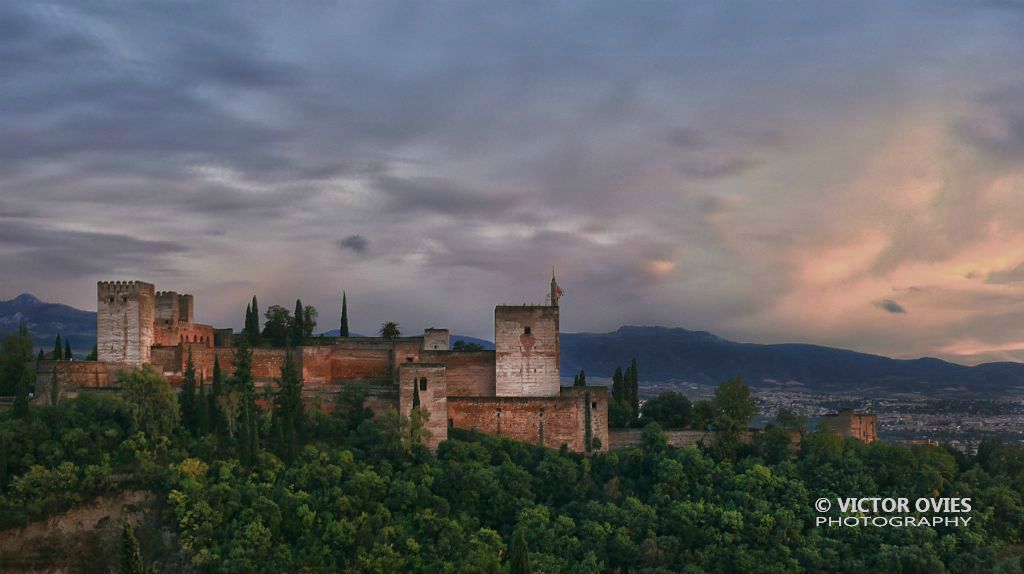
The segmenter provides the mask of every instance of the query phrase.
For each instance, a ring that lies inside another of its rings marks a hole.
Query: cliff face
[[[122,517],[126,515],[135,526],[146,564],[156,563],[160,572],[189,572],[188,564],[177,554],[173,533],[163,528],[158,496],[142,491],[131,491],[108,497],[101,497],[92,502],[22,527],[0,531],[0,574],[27,573],[101,573],[116,572],[120,570],[121,532]]]

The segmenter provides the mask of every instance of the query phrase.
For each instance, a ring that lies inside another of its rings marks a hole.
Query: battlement
[[[153,284],[148,283],[141,281],[100,281],[96,284],[99,295],[122,294],[127,294],[138,293],[144,291],[153,293],[155,289]]]

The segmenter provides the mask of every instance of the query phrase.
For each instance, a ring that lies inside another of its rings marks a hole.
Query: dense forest
[[[202,382],[188,372],[182,392],[176,395],[161,376],[148,368],[124,374],[122,395],[86,394],[56,406],[0,411],[0,529],[14,527],[107,494],[139,488],[156,493],[165,503],[178,550],[201,572],[549,572],[581,573],[598,572],[1020,572],[1024,522],[1024,448],[987,441],[976,456],[964,456],[945,448],[916,448],[862,443],[815,429],[805,433],[799,447],[791,449],[785,420],[748,445],[724,436],[711,447],[678,449],[668,446],[657,422],[645,425],[643,445],[588,457],[456,429],[434,454],[420,445],[423,421],[392,413],[374,418],[364,407],[360,388],[349,388],[330,412],[302,405],[301,380],[287,363],[276,394],[258,394],[246,378],[245,347],[236,359],[239,376]],[[972,497],[973,509],[968,526],[895,528],[815,528],[815,498],[859,495]],[[126,555],[124,571],[167,570],[161,559],[131,545],[132,532],[126,528],[127,551],[111,547],[111,556]]]

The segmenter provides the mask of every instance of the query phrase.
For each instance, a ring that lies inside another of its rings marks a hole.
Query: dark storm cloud
[[[799,263],[821,248],[852,244],[880,226],[887,235],[867,274],[884,275],[912,263],[943,263],[972,244],[1012,209],[987,204],[978,194],[1020,159],[1024,136],[1022,88],[1006,78],[1020,48],[1017,16],[955,3],[880,2],[723,5],[719,3],[431,4],[386,1],[372,4],[96,3],[0,3],[0,261],[7,272],[0,287],[18,292],[34,289],[9,277],[63,280],[46,284],[51,299],[71,299],[93,278],[179,279],[206,302],[210,322],[237,320],[236,303],[258,288],[283,301],[297,297],[279,277],[305,276],[303,300],[334,300],[339,282],[365,306],[362,316],[448,324],[470,334],[487,335],[492,298],[537,300],[553,264],[572,289],[565,327],[601,329],[646,319],[714,330],[741,325],[774,340],[805,339],[814,322],[787,323],[769,314],[790,295],[807,309]],[[948,109],[959,111],[939,115],[978,156],[952,154],[930,163],[950,166],[943,190],[918,213],[890,203],[900,189],[898,174],[859,189],[856,180],[874,169],[892,139],[917,127],[907,118],[920,109]],[[838,343],[854,347],[875,340],[876,332],[859,331]],[[896,294],[921,317],[918,294]],[[852,294],[857,307],[889,293]],[[1024,228],[1024,222],[1000,221],[1000,229]]]
[[[0,250],[5,261],[11,261],[17,272],[35,278],[57,278],[64,279],[114,271],[129,272],[153,266],[154,262],[163,261],[166,257],[184,253],[189,250],[183,245],[172,241],[143,239],[122,234],[56,229],[24,222],[13,221],[0,225]]]
[[[476,215],[499,219],[518,206],[522,205],[524,199],[513,194],[491,192],[484,190],[466,188],[454,181],[441,178],[400,178],[386,175],[382,175],[373,179],[373,187],[381,192],[387,200],[387,210],[393,212],[428,212],[455,216]]]
[[[369,248],[369,240],[365,237],[361,235],[351,235],[337,241],[338,247],[343,250],[349,250],[359,254],[363,254],[367,252]]]
[[[892,314],[902,314],[907,313],[905,308],[897,302],[891,299],[885,299],[873,302],[874,306]]]

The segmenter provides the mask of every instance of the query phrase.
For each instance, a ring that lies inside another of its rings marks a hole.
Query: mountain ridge
[[[695,331],[678,327],[625,325],[611,332],[561,333],[561,376],[571,378],[582,368],[593,378],[609,378],[617,366],[626,366],[634,355],[638,358],[641,383],[691,383],[713,385],[737,375],[754,387],[798,388],[827,392],[918,392],[930,394],[975,394],[998,396],[1009,393],[1024,393],[1024,363],[997,362],[968,366],[933,357],[901,359],[808,343],[761,344],[732,341],[706,331]],[[37,348],[49,349],[57,332],[70,339],[73,349],[79,355],[89,352],[95,341],[95,312],[81,310],[62,304],[44,302],[24,292],[13,299],[0,302],[0,335],[16,331],[21,321],[27,321]],[[486,349],[494,349],[492,341],[452,333],[452,342],[463,340],[480,344]]]

